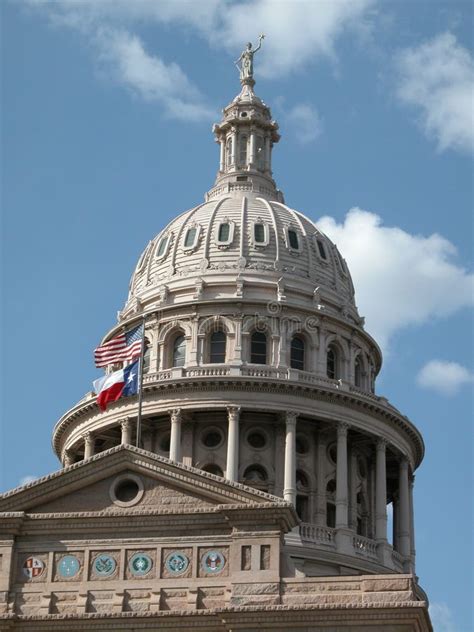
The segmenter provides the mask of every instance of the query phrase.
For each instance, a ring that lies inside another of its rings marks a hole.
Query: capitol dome
[[[59,419],[53,434],[53,449],[66,467],[118,446],[133,444],[168,460],[284,499],[294,507],[300,521],[299,528],[285,538],[285,553],[305,576],[413,572],[414,564],[412,492],[413,474],[424,456],[423,438],[413,424],[374,389],[383,358],[377,344],[364,328],[364,321],[357,311],[353,283],[345,261],[337,248],[306,216],[287,205],[272,176],[272,150],[281,137],[267,105],[255,95],[253,76],[242,79],[242,91],[224,108],[222,120],[212,128],[220,150],[216,181],[202,203],[179,215],[151,240],[141,256],[131,278],[127,301],[118,315],[118,322],[104,335],[102,343],[145,322],[146,350],[143,362],[142,409],[134,397],[123,397],[101,412],[94,393],[89,393]],[[392,545],[387,538],[387,506],[392,503],[396,517]],[[106,373],[121,368],[110,364]]]

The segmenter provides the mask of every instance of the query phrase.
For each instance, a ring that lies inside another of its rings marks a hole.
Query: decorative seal
[[[140,552],[133,555],[129,562],[129,569],[132,575],[137,576],[143,576],[147,574],[152,568],[153,564],[151,557],[144,553]]]
[[[26,577],[31,580],[32,579],[38,577],[43,573],[45,569],[45,565],[43,561],[35,557],[31,556],[24,561],[23,566],[23,572]]]
[[[95,558],[93,565],[93,568],[96,574],[103,577],[107,577],[113,574],[116,568],[116,562],[114,558],[108,555],[102,554]]]
[[[61,558],[58,564],[58,574],[65,578],[73,577],[78,574],[81,565],[79,560],[76,556],[72,555],[66,555]]]
[[[212,550],[203,555],[201,562],[202,569],[207,573],[217,574],[222,571],[225,565],[225,559],[223,555],[218,551]]]
[[[168,571],[174,575],[178,575],[184,573],[187,569],[189,565],[189,558],[183,553],[178,551],[176,552],[172,552],[167,558],[165,564]]]

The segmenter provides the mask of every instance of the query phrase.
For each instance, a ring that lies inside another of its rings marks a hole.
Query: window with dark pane
[[[357,357],[355,361],[354,372],[354,380],[356,388],[361,386],[362,376],[361,363],[359,357]]]
[[[324,245],[322,241],[318,239],[317,242],[317,243],[319,254],[321,257],[321,258],[326,260],[327,258],[327,257]]]
[[[185,362],[186,354],[186,343],[184,335],[180,335],[175,338],[173,345],[173,360],[172,367],[180,367],[184,366]]]
[[[264,332],[253,332],[251,339],[251,363],[258,364],[266,364],[267,360],[267,338]]]
[[[218,241],[221,242],[226,242],[229,240],[230,232],[230,224],[226,222],[227,223],[221,223],[219,227],[218,236]]]
[[[224,363],[226,358],[226,334],[222,331],[213,332],[210,338],[210,363]]]
[[[189,228],[186,234],[185,240],[185,244],[184,244],[186,248],[190,248],[193,247],[195,241],[197,230],[197,228]]]
[[[243,135],[240,137],[239,150],[239,163],[242,167],[246,166],[247,160],[247,147],[248,139],[247,135]]]
[[[304,370],[305,360],[305,344],[303,339],[297,336],[292,339],[291,343],[290,366],[295,369]]]
[[[330,346],[327,352],[327,377],[331,379],[337,379],[337,355],[336,351],[333,346]]]
[[[265,228],[264,224],[260,223],[256,223],[254,226],[254,239],[255,243],[265,243]]]
[[[299,243],[297,231],[289,229],[291,230],[288,230],[288,234],[289,244],[291,248],[295,250],[299,250]]]

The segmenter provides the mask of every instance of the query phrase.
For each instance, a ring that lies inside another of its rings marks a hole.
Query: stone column
[[[238,481],[239,455],[239,426],[240,408],[236,407],[227,407],[228,421],[227,455],[226,470],[226,478],[233,481]]]
[[[222,173],[225,169],[225,139],[221,139],[220,144],[220,164],[219,168]]]
[[[414,504],[413,497],[415,477],[412,475],[409,481],[409,490],[410,512],[410,538],[411,548],[412,568],[411,572],[415,573],[415,562],[416,556],[415,537],[414,514]]]
[[[316,524],[322,526],[326,526],[327,522],[327,511],[326,488],[326,460],[327,440],[327,436],[319,431],[318,437],[317,450],[317,491],[316,514]]]
[[[375,536],[377,541],[386,542],[387,538],[387,503],[386,480],[386,448],[387,442],[383,439],[378,439],[376,446],[376,466],[375,513],[376,523]]]
[[[73,457],[71,451],[72,450],[66,449],[63,456],[63,466],[66,467],[67,467],[73,464]]]
[[[290,412],[286,412],[286,428],[285,451],[284,478],[284,499],[294,505],[296,504],[296,425],[297,417],[296,413]]]
[[[265,172],[270,172],[271,168],[270,162],[271,162],[270,138],[267,134],[266,134],[264,141],[264,168]]]
[[[180,462],[181,458],[181,426],[182,420],[181,409],[174,409],[170,411],[171,421],[171,427],[170,450],[169,457],[171,461]]]
[[[118,421],[121,427],[121,445],[132,445],[132,423],[128,417]]]
[[[249,152],[248,163],[251,168],[255,168],[256,156],[255,134],[255,131],[251,131],[250,134],[250,141]]]
[[[409,492],[408,469],[408,460],[404,457],[400,460],[399,469],[399,523],[398,541],[400,554],[405,557],[409,557],[411,553],[410,536],[410,509]]]
[[[353,447],[351,447],[350,454],[350,478],[349,509],[350,512],[349,517],[349,526],[352,530],[357,531],[357,489],[356,485],[357,473],[357,457],[355,451]]]
[[[337,429],[337,457],[336,480],[336,528],[341,529],[348,529],[348,475],[347,442],[348,424],[344,423],[339,423]]]
[[[88,459],[94,456],[95,440],[94,436],[90,432],[86,432],[84,436],[84,447],[85,445],[84,454],[84,459]]]

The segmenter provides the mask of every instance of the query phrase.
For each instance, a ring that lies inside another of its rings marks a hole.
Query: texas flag
[[[109,402],[117,401],[120,397],[134,395],[138,393],[138,380],[139,368],[138,370],[139,360],[119,370],[98,379],[93,382],[94,389],[97,395],[97,402],[101,410],[105,411]]]

